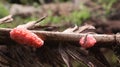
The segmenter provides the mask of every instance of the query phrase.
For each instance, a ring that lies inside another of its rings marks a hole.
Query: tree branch
[[[48,41],[65,41],[76,42],[77,41],[78,42],[80,38],[84,36],[88,35],[90,34],[86,34],[80,33],[81,34],[75,33],[71,33],[57,32],[42,31],[30,30],[39,36],[43,38],[43,40]],[[120,34],[114,34],[110,35],[104,34],[92,34],[93,36],[97,41],[97,43],[113,43],[120,42]],[[0,40],[4,39],[2,38],[6,36],[9,37],[9,32],[13,29],[5,28],[0,28]],[[6,40],[8,40],[7,38]]]

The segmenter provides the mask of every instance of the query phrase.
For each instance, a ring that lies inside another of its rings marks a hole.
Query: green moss
[[[71,14],[69,18],[71,22],[75,23],[75,24],[79,25],[85,20],[89,18],[90,18],[90,12],[87,10],[82,10],[80,11],[75,11]]]
[[[1,2],[0,5],[0,18],[4,17],[9,14],[9,12],[4,6]]]

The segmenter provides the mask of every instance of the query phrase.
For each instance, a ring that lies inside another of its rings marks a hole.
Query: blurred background
[[[87,0],[56,0],[0,0],[0,18],[1,18],[7,15],[12,14],[14,17],[14,22],[6,25],[1,25],[1,27],[14,27],[20,24],[22,24],[32,20],[35,20],[41,17],[41,16],[48,15],[48,17],[44,20],[42,24],[48,25],[56,25],[61,26],[66,25],[66,27],[68,27],[74,24],[80,25],[85,22],[88,22],[88,20],[95,19],[106,20],[106,18],[110,17],[110,16],[113,12],[114,14],[116,10],[119,9],[118,0]]]
[[[42,26],[51,27],[46,29],[52,30],[56,30],[56,29],[60,31],[69,27],[72,27],[76,25],[80,26],[86,24],[90,24],[96,27],[97,31],[97,33],[104,34],[102,33],[112,34],[120,32],[120,9],[120,1],[118,0],[0,0],[0,18],[4,17],[10,14],[13,15],[14,21],[11,23],[5,24],[1,24],[0,27],[14,28],[15,27],[21,24],[27,23],[27,22],[31,21],[36,20],[45,15],[47,15],[47,18],[40,23],[41,28]],[[119,65],[117,60],[118,58],[114,55],[112,51],[111,51],[107,53],[106,54],[106,58],[109,58],[106,60],[110,60],[110,64],[114,67],[115,67],[118,65]],[[77,66],[79,67],[79,64],[74,64]],[[47,28],[42,28],[45,29]]]

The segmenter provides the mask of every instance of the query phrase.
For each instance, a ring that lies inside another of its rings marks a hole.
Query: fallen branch
[[[44,31],[30,30],[39,36],[41,37],[42,35],[42,38],[46,41],[69,41],[74,42],[79,41],[81,37],[88,35],[90,34],[85,33],[87,34],[79,33],[81,34],[75,33],[70,33],[58,32],[54,32]],[[97,41],[97,43],[113,43],[120,42],[120,34],[113,34],[109,35],[105,34],[92,34],[93,36]],[[9,32],[13,29],[5,28],[0,28],[0,39],[1,41],[4,36],[8,36],[9,38]],[[8,40],[7,38],[6,40]]]

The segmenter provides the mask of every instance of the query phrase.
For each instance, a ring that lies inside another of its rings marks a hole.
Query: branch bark
[[[81,37],[88,35],[90,34],[86,34],[80,33],[81,34],[75,33],[69,33],[59,32],[55,32],[43,31],[31,30],[31,31],[41,37],[42,37],[43,40],[48,41],[66,41],[70,42],[68,41],[73,42],[78,42],[79,41]],[[97,41],[97,43],[113,43],[120,42],[120,34],[113,34],[109,35],[105,34],[92,34],[93,36]],[[7,36],[6,40],[4,41],[9,40],[11,39],[7,39],[7,38],[11,38],[9,36],[9,32],[13,29],[5,28],[0,28],[0,40],[3,40],[3,37],[5,40],[5,36],[6,38]]]

